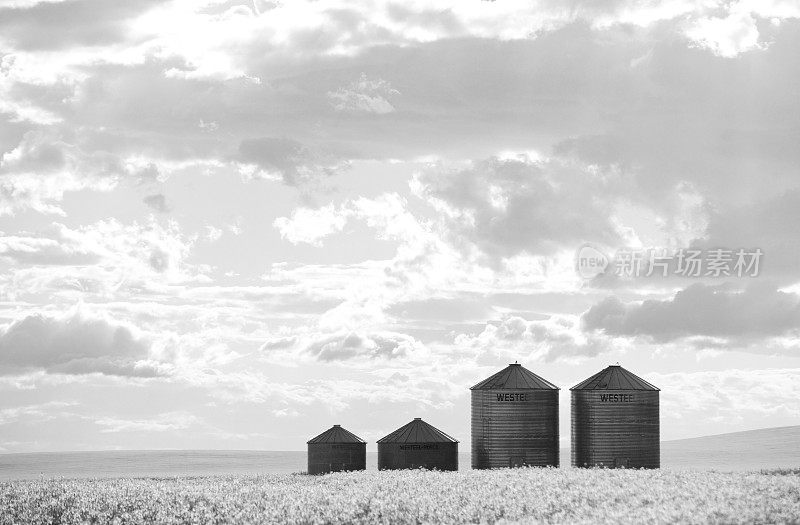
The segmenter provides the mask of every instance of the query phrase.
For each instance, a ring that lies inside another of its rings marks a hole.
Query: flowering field
[[[396,471],[345,473],[322,476],[285,475],[26,481],[0,483],[0,524],[25,523],[473,523],[800,523],[800,476],[795,473],[725,473],[660,470],[652,471],[621,470],[531,469],[456,472]]]

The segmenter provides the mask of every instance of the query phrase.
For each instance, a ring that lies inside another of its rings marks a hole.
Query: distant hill
[[[729,470],[753,470],[769,468],[800,467],[800,425],[762,429],[662,442],[661,454],[663,467]]]
[[[56,452],[7,454],[0,453],[0,481],[11,479],[37,479],[41,477],[94,477],[202,475],[256,473],[288,473],[305,471],[307,464],[305,451],[150,450],[138,451]],[[661,465],[665,468],[684,468],[704,470],[734,471],[800,467],[800,426],[791,426],[661,442]],[[470,454],[468,446],[459,456],[460,470],[470,470]],[[367,452],[367,470],[377,469],[377,453],[372,449]],[[567,468],[570,464],[569,447],[561,449],[561,465]]]

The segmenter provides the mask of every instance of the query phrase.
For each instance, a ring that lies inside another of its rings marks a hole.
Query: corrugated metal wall
[[[559,466],[559,390],[472,390],[472,468],[479,469],[524,466]]]
[[[594,466],[640,468],[660,468],[660,447],[659,392],[638,390],[572,390],[571,395],[571,422],[572,436],[571,453],[573,466]]]
[[[322,474],[330,472],[361,470],[366,470],[366,443],[308,443],[308,474]]]
[[[458,442],[438,442],[436,443],[378,443],[378,470],[391,469],[409,469],[418,468],[435,469],[443,471],[458,471]]]

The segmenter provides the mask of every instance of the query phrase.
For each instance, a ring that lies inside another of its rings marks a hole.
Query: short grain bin
[[[575,386],[571,390],[571,424],[572,438],[571,447],[572,465],[579,467],[593,467],[660,468],[659,389],[646,381],[618,365],[612,365]]]
[[[366,442],[357,436],[338,425],[334,426],[308,441],[308,474],[323,474],[331,472],[366,470]]]
[[[559,388],[518,364],[514,363],[471,388],[472,469],[501,468],[527,466],[559,466]]]
[[[458,441],[419,418],[416,418],[378,441],[378,470],[413,469],[418,468],[435,469],[443,471],[458,471]]]

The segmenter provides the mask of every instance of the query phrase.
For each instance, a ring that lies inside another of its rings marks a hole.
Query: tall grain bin
[[[362,470],[366,470],[366,442],[357,436],[338,425],[334,426],[308,441],[308,474],[322,474],[330,472]]]
[[[660,468],[659,389],[646,381],[618,365],[612,365],[571,388],[571,421],[572,441],[571,445],[572,465],[580,467],[589,466],[640,468]]]
[[[481,469],[526,466],[559,466],[559,388],[518,364],[514,363],[471,388],[472,469]]]
[[[458,441],[419,418],[416,418],[378,441],[378,470],[391,469],[407,469],[418,468],[435,469],[443,471],[458,471]]]

